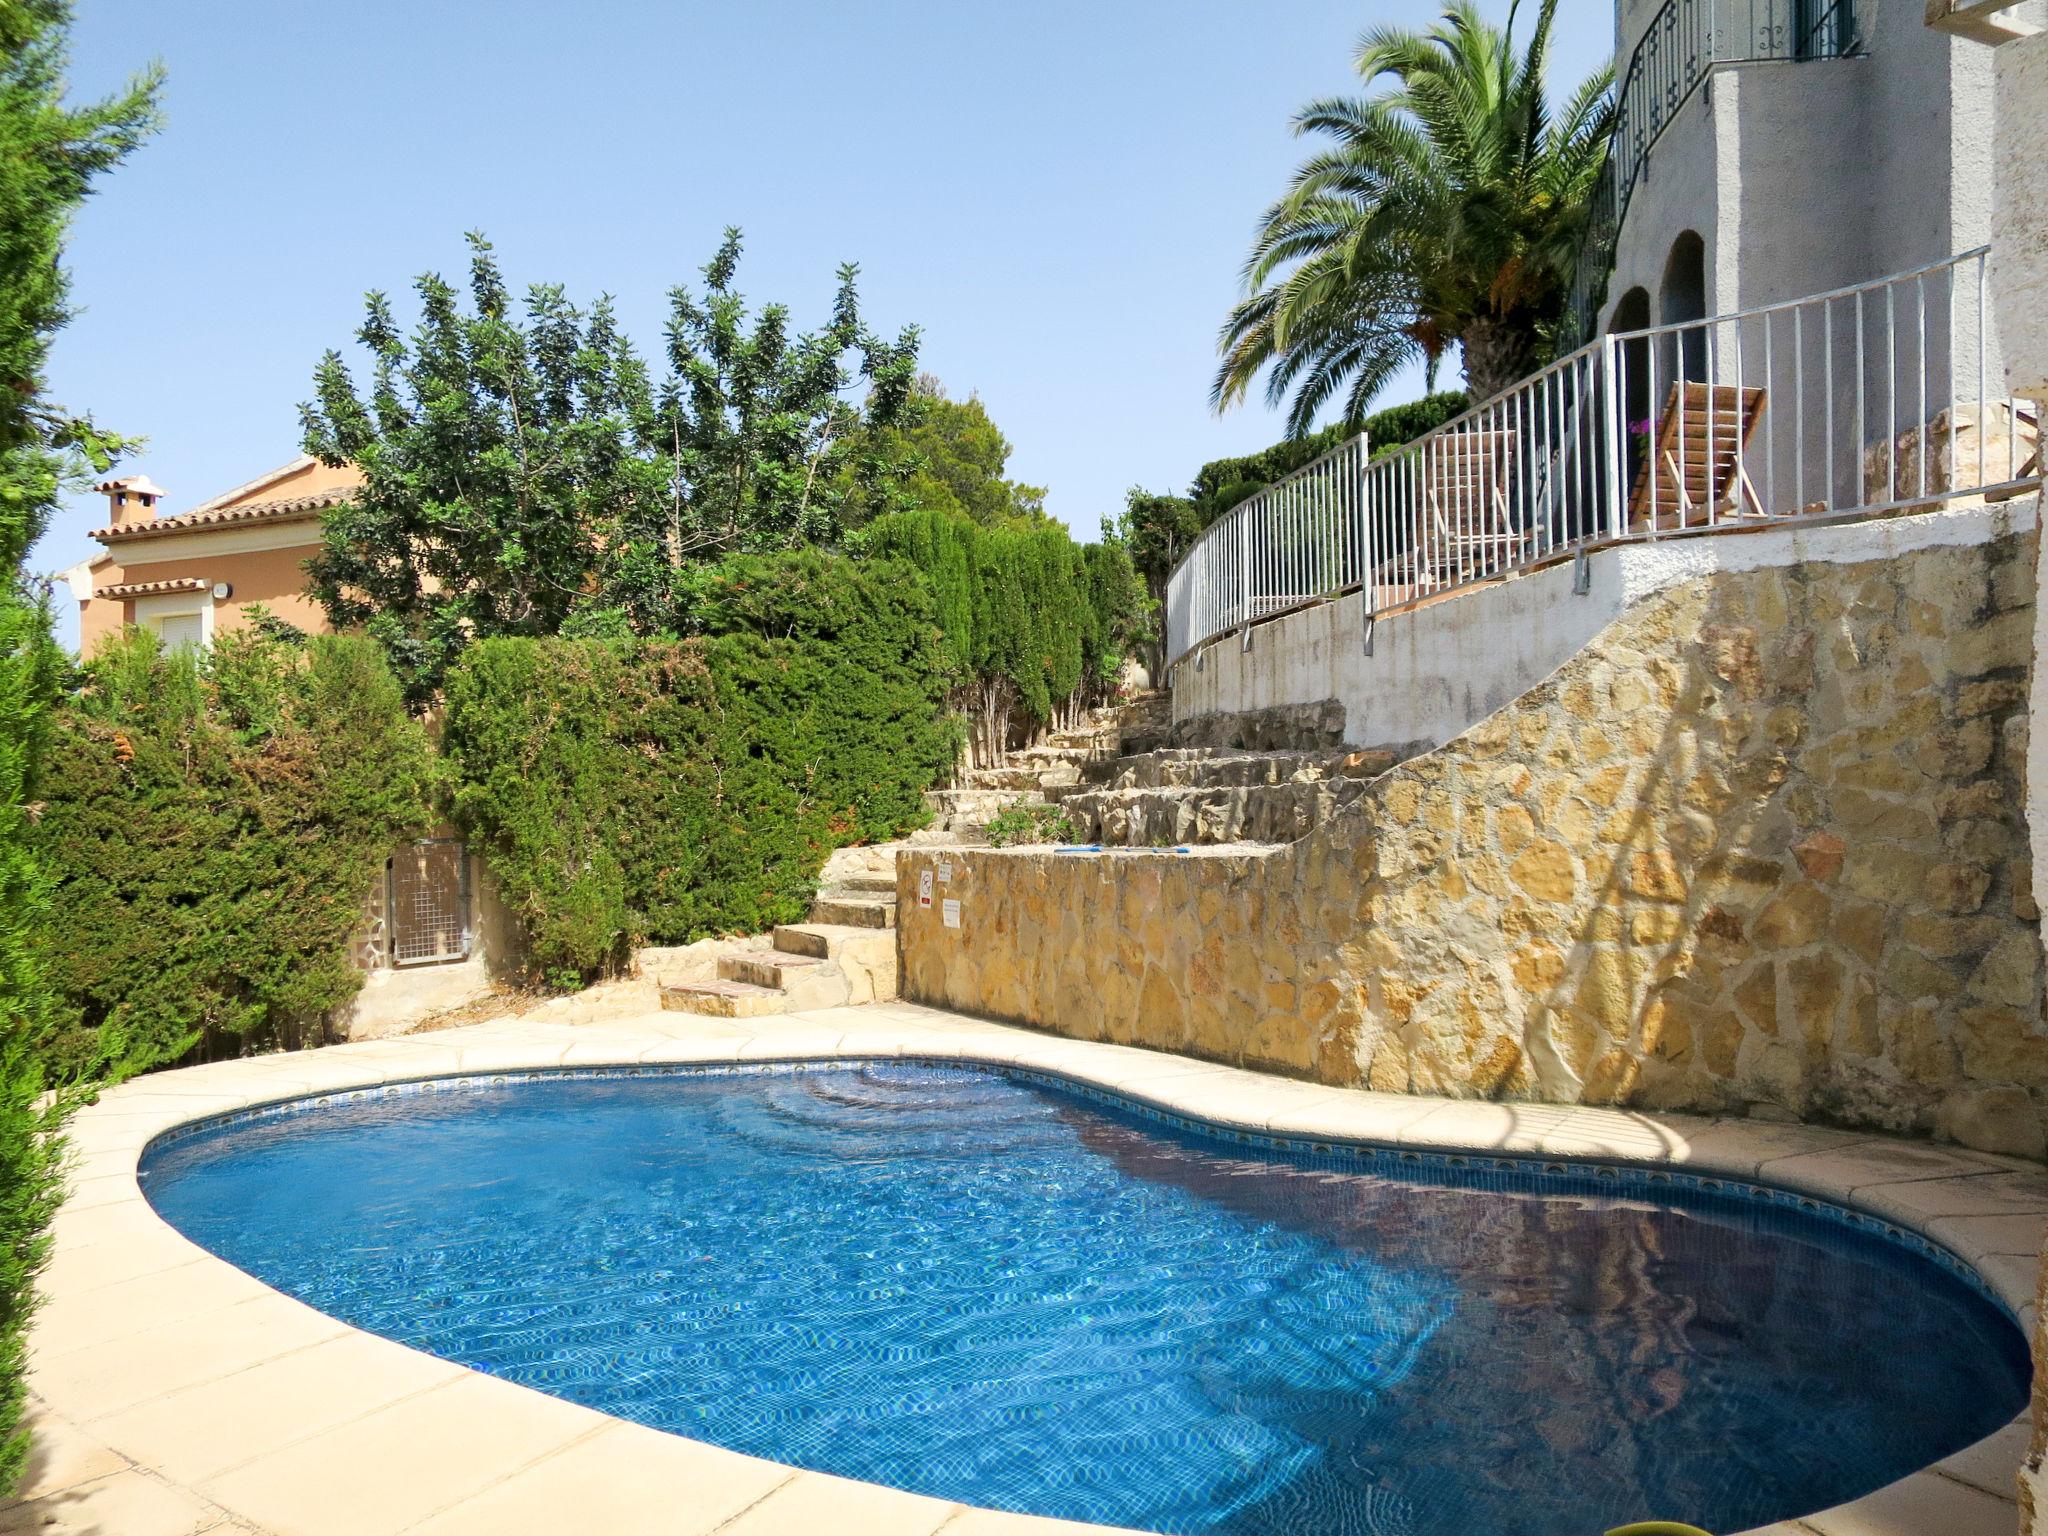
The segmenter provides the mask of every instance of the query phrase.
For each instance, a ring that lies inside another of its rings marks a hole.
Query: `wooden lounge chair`
[[[1744,465],[1766,404],[1765,389],[1689,382],[1674,383],[1655,425],[1652,444],[1636,476],[1630,499],[1630,530],[1636,532],[1696,527],[1733,518],[1769,516]]]
[[[1519,563],[1534,535],[1513,525],[1507,487],[1519,440],[1510,431],[1455,432],[1432,440],[1421,449],[1420,494],[1411,548],[1381,566],[1382,581],[1406,583],[1422,591],[1457,584],[1505,570]]]

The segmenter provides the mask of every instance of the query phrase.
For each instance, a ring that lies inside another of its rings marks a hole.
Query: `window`
[[[204,615],[198,612],[164,614],[151,620],[151,625],[159,636],[165,650],[170,651],[205,645],[206,640]]]

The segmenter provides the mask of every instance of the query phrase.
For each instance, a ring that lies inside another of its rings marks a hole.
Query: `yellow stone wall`
[[[2048,1148],[2048,1035],[2041,1026],[2041,962],[2022,816],[2034,540],[2032,534],[1878,560],[1717,574],[1643,600],[1543,684],[1448,744],[1389,773],[1354,807],[1302,842],[1269,850],[1058,854],[1043,850],[912,851],[900,865],[902,990],[911,999],[1048,1028],[1380,1090],[1717,1111],[1755,1106],[2040,1157]],[[920,906],[919,876],[948,875]]]

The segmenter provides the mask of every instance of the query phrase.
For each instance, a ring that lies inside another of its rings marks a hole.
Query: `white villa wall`
[[[1371,657],[1363,653],[1362,599],[1353,594],[1254,626],[1248,651],[1235,634],[1223,636],[1177,664],[1170,674],[1174,722],[1336,699],[1345,707],[1345,742],[1359,747],[1438,746],[1506,705],[1564,664],[1627,607],[1657,592],[1701,576],[1810,562],[1853,563],[1929,548],[1979,544],[2036,526],[2035,497],[1988,506],[1968,506],[1869,522],[1807,526],[1629,544],[1597,551],[1589,558],[1590,591],[1574,595],[1572,566],[1565,564],[1478,588],[1378,620]]]
[[[1996,143],[2005,147],[1995,188],[1992,271],[1996,326],[2006,341],[2007,388],[2013,395],[2039,400],[2048,396],[2048,155],[2041,152],[2048,143],[2048,32],[2003,45],[1995,51]]]
[[[1707,244],[1708,308],[1713,313],[1726,309],[1714,284],[1720,219],[1713,91],[1697,91],[1683,106],[1652,151],[1618,235],[1615,268],[1606,292],[1609,313],[1629,289],[1642,286],[1650,296],[1652,320],[1660,321],[1660,286],[1673,241],[1688,228],[1699,233]]]
[[[1363,746],[1437,744],[1508,703],[1589,642],[1619,612],[1618,561],[1596,559],[1594,591],[1586,596],[1573,596],[1571,566],[1556,567],[1384,618],[1376,626],[1373,656],[1364,656],[1361,599],[1351,595],[1255,627],[1249,651],[1232,635],[1208,647],[1200,669],[1185,661],[1171,674],[1174,721],[1210,714],[1235,713],[1336,698],[1344,704],[1346,742]]]
[[[1717,66],[1656,141],[1619,235],[1603,324],[1622,295],[1640,285],[1656,296],[1673,240],[1690,228],[1706,240],[1710,313],[1719,313],[1821,292],[1944,259],[1989,238],[1993,178],[1991,52],[1924,26],[1924,0],[1858,0],[1859,25],[1867,55],[1850,59],[1729,63]],[[1617,7],[1617,62],[1622,66],[1660,7],[1649,0],[1623,0]],[[1738,58],[1752,29],[1750,0],[1721,0],[1719,49],[1723,58]]]

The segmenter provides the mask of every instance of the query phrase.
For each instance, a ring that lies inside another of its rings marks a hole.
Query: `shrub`
[[[299,1043],[361,985],[348,948],[368,894],[395,842],[430,828],[440,773],[425,729],[406,715],[400,691],[374,643],[355,637],[320,637],[299,644],[259,630],[226,635],[208,653],[162,651],[152,636],[131,632],[82,670],[54,717],[34,849],[51,880],[51,919],[44,927],[44,958],[64,1003],[53,1055],[68,1066],[103,1058],[117,1074],[180,1058],[201,1045],[210,1053],[257,1040]]]
[[[990,820],[985,831],[990,845],[997,848],[1044,843],[1072,843],[1078,836],[1078,830],[1063,808],[1056,805],[1021,803],[1006,808]]]
[[[754,931],[802,916],[833,847],[894,836],[926,819],[920,792],[947,771],[955,741],[942,713],[945,679],[929,587],[909,566],[808,552],[735,557],[697,574],[684,607],[693,634],[676,640],[494,639],[471,648],[449,677],[444,742],[458,779],[457,816],[488,857],[508,906],[523,926],[530,965],[547,979],[588,978],[617,962],[631,945]]]
[[[1446,390],[1376,412],[1359,427],[1333,426],[1301,438],[1289,438],[1253,455],[1217,460],[1206,464],[1197,472],[1189,494],[1200,511],[1200,522],[1204,527],[1224,512],[1315,459],[1362,430],[1367,436],[1369,451],[1375,456],[1418,438],[1466,411],[1468,402],[1464,392]]]

